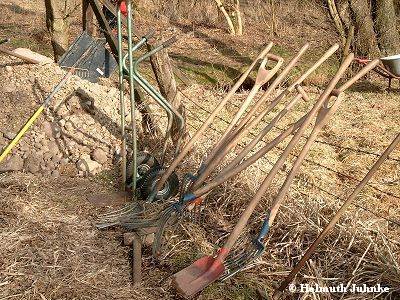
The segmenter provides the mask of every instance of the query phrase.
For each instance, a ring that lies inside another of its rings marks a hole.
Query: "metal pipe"
[[[122,164],[121,168],[122,178],[122,182],[123,190],[127,189],[126,188],[126,167],[127,163],[126,156],[126,143],[125,120],[125,109],[124,86],[124,74],[123,61],[122,28],[121,16],[122,16],[120,4],[119,2],[118,6],[117,15],[118,49],[119,74],[119,88],[120,92],[119,96],[120,100],[121,127],[121,136],[122,141],[121,150]]]
[[[133,67],[133,54],[132,31],[132,25],[133,27],[132,20],[133,19],[132,12],[132,0],[127,0],[127,22],[128,46],[129,74],[130,101],[131,107],[131,116],[132,138],[132,188],[133,192],[132,194],[134,198],[136,194],[137,166],[137,143],[136,120],[135,94],[134,84],[135,82],[133,76],[132,76],[134,72]]]

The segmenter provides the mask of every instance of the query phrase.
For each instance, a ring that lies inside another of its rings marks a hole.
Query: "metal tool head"
[[[138,218],[143,212],[143,207],[138,203],[129,203],[121,208],[107,213],[100,216],[96,224],[96,228],[102,229],[114,226],[124,226],[124,224],[128,223]]]
[[[105,47],[105,39],[96,39],[92,37],[86,32],[84,31],[77,37],[73,43],[62,57],[59,62],[60,67],[67,69],[73,67],[77,69],[76,75],[92,82],[97,82],[99,77],[110,77],[117,65],[117,63],[114,58]],[[86,51],[94,43],[93,49],[90,54],[77,64],[77,62]]]
[[[162,252],[162,248],[164,243],[165,232],[167,228],[176,225],[178,220],[182,217],[182,213],[176,206],[172,205],[172,206],[166,208],[161,215],[158,221],[156,235],[155,233],[154,241],[152,247],[152,252],[154,257],[159,257],[163,251]]]
[[[251,267],[253,262],[262,255],[265,250],[265,245],[258,240],[254,240],[247,249],[242,249],[242,251],[233,254],[228,256],[226,260],[224,261],[225,271],[224,275],[220,278],[222,281],[226,280],[230,278],[242,270],[247,269]]]
[[[165,236],[165,232],[167,228],[177,225],[179,220],[186,218],[195,223],[201,223],[204,216],[203,212],[204,208],[202,199],[196,199],[189,202],[184,200],[184,198],[171,205],[166,208],[162,213],[158,219],[157,229],[153,245],[153,256],[157,257],[163,252],[162,249],[164,243],[163,239]]]
[[[226,270],[225,274],[221,278],[221,280],[225,280],[231,277],[242,270],[248,268],[252,262],[261,256],[265,250],[265,245],[264,240],[269,231],[270,226],[269,223],[269,214],[265,219],[259,233],[249,246],[249,247],[238,252],[231,252],[224,262]]]
[[[225,268],[223,262],[216,258],[212,256],[204,256],[190,265],[184,269],[173,275],[173,283],[178,292],[185,297],[190,297],[194,295],[202,290],[210,284],[220,278],[220,276],[224,274]]]

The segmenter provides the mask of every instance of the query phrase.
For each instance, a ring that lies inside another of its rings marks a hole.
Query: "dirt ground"
[[[170,236],[169,250],[161,260],[153,260],[149,246],[144,247],[143,285],[133,287],[131,269],[132,250],[122,244],[123,229],[98,230],[94,225],[99,214],[108,209],[95,206],[87,200],[94,194],[118,191],[119,174],[112,168],[90,177],[64,176],[53,178],[21,172],[0,174],[0,299],[180,299],[172,287],[170,276],[203,255],[213,253],[233,227],[237,218],[271,167],[269,160],[260,160],[254,167],[212,192],[204,217],[207,221],[200,226],[189,221],[182,222]],[[341,108],[324,129],[311,151],[298,176],[267,240],[267,251],[255,266],[224,282],[216,282],[200,294],[197,299],[263,299],[265,293],[270,294],[291,269],[356,185],[400,130],[400,96],[397,81],[391,91],[386,90],[386,83],[374,75],[370,75],[347,92]],[[357,206],[351,207],[298,276],[295,282],[329,286],[344,283],[390,286],[391,293],[382,295],[358,294],[353,295],[304,293],[286,294],[287,299],[400,299],[400,149],[397,148],[357,199]],[[288,58],[301,47],[305,39],[310,40],[311,50],[297,71],[302,70],[337,38],[320,11],[311,9],[313,13],[305,24],[301,23],[302,15],[289,11],[282,15],[281,25],[284,29],[280,37],[272,37],[264,27],[254,27],[255,31],[235,39],[220,29],[192,25],[184,21],[169,22],[161,17],[154,25],[166,36],[176,32],[187,35],[170,49],[174,63],[192,83],[188,86],[180,85],[183,91],[182,100],[187,109],[188,129],[192,135],[225,93],[226,86],[239,76],[236,70],[245,67],[265,42],[271,39],[277,44],[273,52]],[[0,5],[0,38],[10,37],[12,47],[28,47],[43,54],[51,55],[49,37],[45,28],[43,1],[4,0]],[[31,66],[0,56],[0,81],[17,82],[11,90],[0,90],[0,130],[16,131],[31,114],[47,91],[27,90],[23,83]],[[214,123],[192,154],[184,169],[195,169],[206,150],[215,142],[240,101],[248,94],[243,90]],[[324,68],[309,79],[306,91],[313,97],[319,93],[335,69],[339,57],[334,57]],[[274,183],[250,222],[249,233],[256,232],[286,172],[281,172],[278,182]],[[153,25],[152,20],[139,18],[136,25],[143,31]],[[280,151],[274,151],[268,159],[275,161]],[[291,118],[286,118],[281,126],[291,123]],[[301,104],[298,114],[308,105]],[[13,72],[6,71],[6,66],[12,66]],[[114,82],[106,82],[109,87],[115,86]],[[74,31],[80,26],[77,20]]]

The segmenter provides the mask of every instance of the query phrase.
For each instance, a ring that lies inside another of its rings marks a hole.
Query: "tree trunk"
[[[83,30],[87,32],[89,33],[87,34],[93,35],[94,31],[94,17],[93,10],[88,0],[83,0],[82,3],[82,20]]]
[[[171,62],[167,51],[168,50],[164,49],[159,51],[150,57],[152,68],[156,78],[156,80],[160,89],[160,92],[174,108],[176,108],[178,112],[183,113],[183,108],[180,96],[177,92],[177,86],[173,71]],[[173,123],[171,137],[174,142],[178,142],[177,141],[181,133],[178,131],[177,120],[173,119]],[[147,46],[151,49],[151,44]]]
[[[230,34],[233,35],[237,34],[236,33],[234,25],[231,18],[227,12],[225,8],[220,0],[214,0],[217,4],[219,9],[223,14],[228,24]]]
[[[69,29],[69,18],[65,14],[67,6],[68,8],[67,0],[45,0],[46,14],[46,24],[49,31],[51,35],[51,41],[53,49],[55,61],[58,61],[60,57],[64,54],[68,47]]]
[[[374,29],[374,22],[373,22],[369,0],[350,0],[350,8],[353,16],[356,29],[356,46],[358,51],[361,55],[373,57],[380,57],[380,53]]]
[[[236,35],[240,36],[243,35],[243,20],[241,11],[240,7],[240,3],[239,0],[235,0],[234,3],[235,14],[236,20],[236,26],[235,31]]]
[[[381,0],[376,2],[376,22],[375,26],[378,38],[378,42],[382,55],[386,56],[400,53],[400,39],[399,32],[396,25],[397,21],[396,17],[394,1],[392,0]]]
[[[340,36],[342,41],[342,45],[345,45],[346,41],[345,32],[343,24],[339,14],[337,8],[335,0],[328,0],[328,7],[332,18],[334,22],[336,28]]]

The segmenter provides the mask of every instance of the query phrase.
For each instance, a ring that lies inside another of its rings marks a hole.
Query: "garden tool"
[[[220,174],[210,182],[194,191],[190,194],[186,194],[185,197],[189,199],[195,199],[202,196],[210,191],[217,186],[226,181],[246,168],[252,164],[291,134],[299,128],[299,127],[309,115],[309,113],[301,118],[295,123],[289,126],[288,128],[272,141],[264,146],[258,151],[239,165],[235,166],[237,162],[234,159],[232,164],[228,164],[228,166],[220,172]],[[332,91],[332,96],[337,96],[348,88],[368,72],[369,72],[374,65],[379,61],[375,60],[368,65],[359,72],[339,88]]]
[[[256,238],[252,242],[250,248],[244,249],[240,252],[235,254],[234,256],[230,254],[224,262],[225,272],[221,277],[220,280],[223,281],[228,279],[246,268],[250,267],[250,263],[260,257],[264,252],[266,247],[264,240],[270,229],[269,224],[269,220],[268,215],[264,220],[260,231]]]
[[[79,68],[75,68],[75,75],[76,75],[91,82],[97,82],[99,77],[110,77],[117,65],[117,63],[114,58],[105,47],[105,39],[94,38],[85,31],[83,31],[75,40],[68,50],[60,59],[58,63],[63,69],[70,69],[79,57],[86,51],[89,46],[95,44],[90,56],[86,56],[80,63]]]
[[[216,167],[221,160],[226,156],[228,152],[240,142],[241,137],[262,121],[262,120],[287,94],[296,88],[303,99],[307,100],[308,97],[300,85],[306,78],[328,58],[338,49],[338,45],[334,45],[306,72],[293,84],[286,90],[280,93],[260,115],[247,124],[237,127],[239,130],[233,130],[227,138],[224,149],[219,149],[211,164],[206,169],[203,165],[202,173],[194,184],[194,189],[199,187],[205,180],[212,170],[212,167]],[[273,125],[266,127],[251,143],[251,144],[243,150],[242,155],[235,159],[235,162],[240,161],[257,143],[260,140],[267,134]],[[295,57],[282,73],[287,74],[297,61]],[[280,75],[271,85],[278,85],[284,78]],[[303,51],[305,51],[306,47],[305,47],[298,53],[297,60]],[[264,99],[266,94],[270,94],[270,90],[267,90],[263,97]],[[250,113],[255,114],[254,106]],[[263,99],[260,99],[257,105]],[[248,113],[245,118],[249,117]],[[294,101],[297,102],[299,98]]]
[[[253,62],[247,70],[243,74],[232,88],[220,103],[216,106],[211,114],[197,131],[189,142],[185,145],[181,151],[167,169],[161,178],[157,183],[151,195],[150,194],[148,198],[150,202],[156,195],[158,190],[162,188],[168,178],[173,172],[179,164],[185,157],[192,148],[194,144],[200,137],[212,122],[221,110],[232,97],[253,69],[259,60],[264,58],[274,44],[270,42]]]
[[[354,55],[349,55],[340,67],[338,71],[309,114],[289,143],[278,160],[261,185],[256,194],[242,214],[238,222],[223,247],[218,252],[216,257],[210,256],[206,256],[198,260],[186,268],[173,275],[173,281],[178,291],[185,297],[189,297],[197,293],[216,280],[225,272],[224,262],[230,251],[245,227],[255,208],[270,185],[275,176],[283,165],[292,150],[299,141],[308,126],[321,107],[330,96],[332,91],[351,63],[353,59]]]
[[[270,131],[293,107],[300,99],[309,98],[300,93],[299,93],[286,105],[284,109],[279,112],[268,124],[264,129],[259,132],[255,138],[251,140],[235,158],[226,166],[224,168],[222,172],[229,170],[238,165],[245,157]],[[302,89],[301,86],[298,86],[298,90]]]
[[[299,78],[290,86],[279,95],[273,102],[278,101],[278,97],[285,97],[285,95],[291,92],[307,78],[324,62],[334,53],[336,52],[339,47],[339,44],[335,44],[327,50],[315,64],[311,67]],[[244,117],[236,128],[236,130],[241,130],[241,128],[248,124],[249,120],[255,116],[257,111],[260,107],[267,99],[269,96],[269,94],[264,94],[262,98],[254,105],[249,113]],[[267,112],[265,112],[257,117],[257,121],[261,121]],[[280,84],[281,82],[287,74],[280,74],[281,80],[279,80],[277,84]],[[303,48],[304,50],[308,45],[307,43]],[[299,55],[303,52],[300,51]],[[289,72],[290,70],[286,71]]]
[[[297,62],[303,52],[307,49],[307,45],[303,47],[303,48],[299,53],[289,64],[276,79],[262,97],[255,105],[234,130],[228,134],[227,140],[230,142],[224,141],[225,145],[224,149],[218,149],[218,152],[214,150],[214,154],[210,155],[212,163],[208,162],[207,169],[203,166],[202,171],[193,188],[199,187],[205,180],[212,170],[226,156],[229,151],[239,143],[242,136],[248,132],[255,126],[260,123],[265,116],[290,92],[291,92],[296,88],[306,101],[308,97],[300,85],[304,80],[338,49],[338,45],[336,43],[306,72],[288,88],[279,94],[264,111],[251,121],[249,121],[251,117],[255,115],[259,107],[272,92],[271,87],[276,86],[280,83]],[[264,132],[266,135],[269,130],[265,128]],[[243,154],[247,151],[253,147],[249,146]],[[258,144],[254,140],[252,144]],[[243,121],[247,119],[247,123]],[[262,133],[260,133],[260,138],[261,137]]]
[[[273,299],[281,299],[284,291],[300,270],[306,263],[321,242],[328,234],[355,199],[355,198],[368,182],[387,158],[390,154],[400,142],[400,132],[397,136],[388,147],[371,168],[363,179],[357,186],[347,200],[343,203],[341,207],[336,213],[331,220],[325,227],[305,253],[297,264],[287,276],[277,289],[275,291],[273,295]]]
[[[245,119],[250,114],[254,114],[258,111],[253,109],[256,106],[260,106],[261,102],[265,102],[266,100],[284,79],[287,75],[297,63],[301,57],[308,48],[310,44],[305,44],[295,57],[293,58],[285,68],[277,77],[271,84],[261,98],[256,102],[252,108],[246,115],[242,120]],[[213,150],[205,162],[205,166],[201,167],[199,177],[194,184],[194,188],[199,187],[216,167],[219,163],[226,155],[232,147],[231,145],[225,146],[223,151],[220,151],[220,145],[218,144]],[[235,127],[233,125],[232,128],[229,128],[229,133],[225,134],[231,138],[234,136],[231,131],[233,131]],[[224,139],[224,144],[226,142]]]
[[[79,68],[80,64],[86,57],[91,55],[92,52],[95,48],[93,42],[79,58],[78,57],[74,64],[64,76],[59,83],[55,86],[51,92],[46,98],[43,103],[30,118],[14,138],[4,150],[0,157],[0,164],[7,155],[19,141],[26,132],[33,124],[36,120],[41,114],[45,108],[47,108],[49,104],[53,98],[57,93],[66,83],[69,79],[75,72],[75,68]]]
[[[225,173],[223,178],[218,177],[209,184],[204,186],[192,193],[181,193],[181,199],[163,212],[162,217],[157,219],[158,227],[153,245],[153,254],[158,256],[164,229],[171,223],[171,219],[176,220],[185,216],[188,216],[195,221],[201,217],[195,213],[204,208],[202,205],[207,194],[214,188],[240,172],[255,162],[289,136],[289,135],[294,133],[301,125],[307,116],[307,115],[298,120],[271,142],[258,152],[248,161],[230,172]],[[188,174],[190,176],[188,184],[189,185],[197,178],[192,175]]]
[[[200,208],[200,205],[195,205],[193,210],[188,209],[182,210],[185,206],[193,204],[193,200],[197,198],[195,196],[193,199],[192,195],[187,195],[187,197],[183,197],[180,201],[169,207],[161,213],[159,217],[151,219],[146,220],[142,220],[134,218],[133,217],[131,222],[127,222],[126,217],[120,224],[128,229],[132,229],[137,227],[148,226],[157,226],[157,223],[159,229],[153,247],[154,253],[157,253],[161,238],[163,230],[167,223],[169,223],[169,219],[175,216],[180,216],[187,214],[187,212],[191,213]],[[276,141],[269,149],[270,150],[276,145],[283,140],[289,135],[295,131],[299,126],[300,122],[297,122],[294,126],[284,133],[285,135]],[[194,181],[195,177],[190,178],[190,183]],[[257,159],[261,157],[263,155],[259,155]],[[264,155],[268,150],[263,153]],[[250,165],[249,163],[246,167]],[[220,185],[222,182],[219,182]],[[200,202],[195,204],[202,203]]]
[[[257,74],[256,78],[255,83],[249,94],[228,126],[223,134],[220,138],[219,141],[207,158],[203,164],[208,164],[210,161],[210,157],[214,157],[215,154],[225,142],[225,138],[235,126],[240,119],[246,111],[249,106],[260,89],[275,76],[284,62],[283,58],[277,56],[272,54],[268,53],[262,61]],[[271,70],[265,69],[268,62],[268,58],[276,62],[276,64]]]
[[[218,182],[218,178],[207,185],[191,193],[182,194],[181,198],[176,202],[169,206],[161,213],[159,218],[157,218],[155,225],[153,222],[152,226],[156,226],[158,229],[156,232],[155,238],[153,244],[153,255],[157,257],[162,241],[162,237],[165,230],[168,225],[181,218],[189,215],[193,220],[192,210],[201,210],[201,206],[205,197],[212,189],[221,184],[247,167],[261,157],[263,155],[260,155],[253,161],[244,166],[242,170],[232,170],[236,174],[231,173],[230,176],[227,176]],[[269,150],[270,150],[299,128],[301,122],[296,122],[296,123],[283,133],[271,143]],[[131,226],[141,226],[143,221],[135,221],[130,223]],[[213,182],[217,182],[211,189],[210,185],[215,183]],[[192,183],[194,179],[192,177],[191,182]],[[267,149],[264,154],[269,151]],[[300,121],[304,120],[304,118],[300,120]]]
[[[291,126],[270,144],[266,146],[255,155],[254,159],[249,159],[249,161],[239,167],[219,181],[218,179],[205,186],[206,190],[211,185],[213,187],[205,191],[200,187],[198,195],[196,190],[193,194],[185,193],[184,195],[181,190],[181,195],[183,195],[179,201],[161,213],[159,218],[149,221],[150,226],[157,226],[159,229],[153,245],[153,252],[158,254],[158,249],[164,228],[169,221],[169,219],[177,216],[181,217],[185,215],[189,212],[190,215],[197,210],[201,208],[202,199],[200,196],[204,195],[210,191],[210,190],[246,168],[268,152],[270,150],[299,128],[300,124],[304,121],[304,117]],[[133,220],[127,224],[120,224],[125,227],[134,228],[136,226],[143,226],[143,220]],[[182,185],[183,191],[186,191],[187,187],[197,178],[195,176],[191,176],[189,182]],[[155,221],[158,225],[151,223]],[[213,185],[216,181],[219,183]],[[186,207],[190,209],[182,209]]]
[[[295,162],[291,170],[274,201],[270,212],[264,221],[263,225],[259,234],[252,244],[252,249],[247,249],[233,257],[228,257],[224,263],[226,273],[222,278],[222,280],[229,278],[245,267],[249,263],[261,255],[265,249],[265,246],[263,241],[269,230],[276,215],[276,213],[283,201],[295,176],[297,173],[304,159],[318,135],[331,116],[335,113],[341,102],[341,97],[339,96],[333,105],[328,108],[326,107],[321,107],[316,118],[316,121],[312,131]]]

